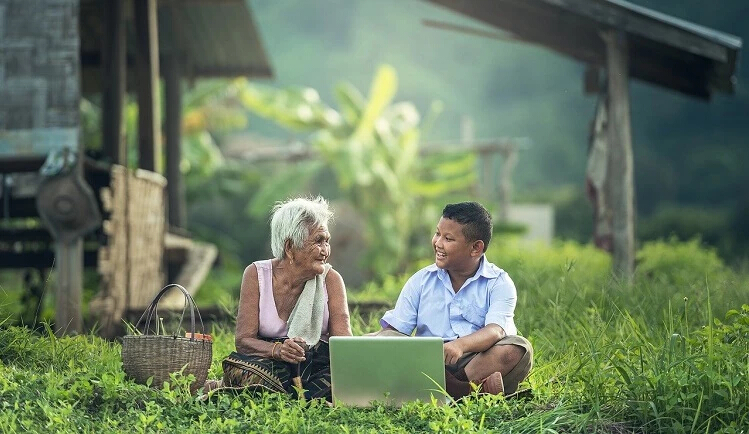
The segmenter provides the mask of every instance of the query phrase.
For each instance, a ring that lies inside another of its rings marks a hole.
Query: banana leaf
[[[323,167],[323,163],[319,161],[313,161],[299,164],[294,170],[287,170],[277,171],[276,175],[264,182],[258,192],[256,192],[247,207],[247,213],[254,217],[264,217],[277,201],[281,200],[304,191],[307,184]]]

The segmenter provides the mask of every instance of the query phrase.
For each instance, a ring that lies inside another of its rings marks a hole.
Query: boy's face
[[[475,266],[474,258],[481,256],[483,248],[483,243],[479,241],[471,241],[467,240],[463,233],[463,225],[453,220],[442,217],[438,223],[432,242],[435,253],[435,263],[440,268],[448,270],[469,270]]]

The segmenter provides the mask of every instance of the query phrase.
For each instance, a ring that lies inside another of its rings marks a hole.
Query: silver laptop
[[[337,337],[330,337],[329,344],[333,401],[338,405],[367,406],[375,401],[397,406],[405,402],[418,400],[429,403],[433,397],[441,403],[450,401],[445,391],[443,340],[438,337]]]

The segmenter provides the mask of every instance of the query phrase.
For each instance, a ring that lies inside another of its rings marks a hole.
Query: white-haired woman
[[[224,374],[222,386],[234,388],[257,387],[295,394],[294,384],[300,378],[306,399],[320,398],[331,399],[329,358],[327,341],[330,336],[352,335],[344,281],[340,274],[331,268],[327,261],[330,255],[330,234],[327,226],[332,215],[325,198],[293,198],[275,206],[271,221],[271,239],[272,259],[254,262],[245,269],[242,281],[236,325],[235,351],[223,361]]]

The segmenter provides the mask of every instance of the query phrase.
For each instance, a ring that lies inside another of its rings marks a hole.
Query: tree
[[[314,175],[324,166],[332,169],[339,188],[365,221],[365,239],[367,243],[363,267],[375,278],[403,270],[413,258],[412,236],[415,230],[421,230],[425,223],[432,224],[433,210],[427,206],[431,200],[453,192],[465,190],[475,182],[475,156],[471,154],[438,155],[427,158],[420,156],[421,116],[411,102],[393,102],[397,89],[397,73],[391,66],[385,65],[378,68],[366,99],[351,83],[341,83],[335,89],[338,111],[323,103],[315,90],[308,88],[279,89],[252,85],[241,85],[238,97],[248,109],[289,129],[311,133],[308,142],[323,162],[311,162],[300,170],[282,173],[265,185],[252,204],[253,212],[266,212],[269,206],[269,200],[278,200],[281,191],[289,189]],[[437,104],[433,104],[430,120],[437,114]]]

